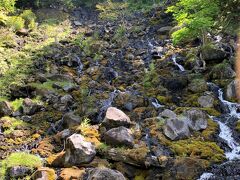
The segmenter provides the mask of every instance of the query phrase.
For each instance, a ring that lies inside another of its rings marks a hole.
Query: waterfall
[[[185,71],[184,67],[176,62],[176,55],[173,55],[172,58],[174,64],[178,67],[180,71]]]

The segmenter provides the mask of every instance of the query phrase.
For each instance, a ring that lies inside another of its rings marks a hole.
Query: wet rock
[[[10,103],[6,101],[2,101],[1,103],[0,101],[0,117],[4,116],[8,116],[12,114],[12,109]]]
[[[54,170],[46,167],[41,167],[43,168],[39,168],[32,176],[32,179],[35,180],[55,180],[57,177]]]
[[[133,123],[130,120],[130,119],[125,113],[118,109],[113,107],[109,107],[107,110],[105,117],[102,123],[105,127],[110,129],[111,128],[122,126],[128,127]]]
[[[108,168],[95,168],[93,169],[92,169],[88,171],[87,180],[124,180],[126,179],[119,171],[110,169]]]
[[[31,99],[27,98],[25,99],[24,100],[22,105],[23,111],[23,113],[26,115],[32,115],[39,111],[43,108],[43,106],[39,104],[32,101]]]
[[[237,80],[232,81],[230,84],[228,84],[226,91],[226,97],[228,100],[232,100],[237,98],[237,94],[236,91],[238,87],[238,83],[239,84]]]
[[[177,118],[177,115],[175,114],[176,113],[168,109],[166,109],[158,115],[160,116],[160,117],[173,119]]]
[[[17,178],[21,178],[26,176],[30,174],[32,170],[31,168],[23,166],[13,166],[15,167],[10,167],[12,168],[8,169],[8,173],[10,177],[11,178],[15,178],[13,179]]]
[[[199,103],[201,107],[206,108],[212,108],[214,105],[214,97],[211,95],[203,95],[205,96],[200,96],[198,99],[198,103]]]
[[[84,137],[82,135],[78,134],[74,134],[67,138],[66,145],[65,162],[65,166],[69,166],[80,165],[84,163],[88,163],[92,161],[96,154],[95,147],[90,142],[86,142]]]
[[[132,134],[130,130],[122,126],[120,127],[111,129],[104,134],[104,139],[106,143],[115,146],[126,146],[133,147],[134,143],[134,139]]]
[[[177,140],[186,138],[190,136],[191,135],[190,132],[188,124],[187,119],[183,117],[184,118],[177,117],[179,118],[172,119],[168,119],[166,120],[164,126],[163,124],[163,129],[164,135],[171,139],[172,140]]]
[[[79,179],[83,179],[83,177],[85,173],[85,169],[82,168],[80,169],[76,167],[72,167],[74,168],[64,168],[61,172],[60,176],[57,178],[60,180],[66,180],[77,179],[75,180]]]
[[[81,118],[78,116],[73,113],[75,112],[71,112],[67,113],[63,116],[62,123],[63,128],[67,128],[65,129],[72,127],[80,125],[81,121]]]
[[[184,114],[188,119],[189,124],[188,124],[190,129],[196,131],[202,130],[207,128],[207,122],[208,118],[207,114],[203,111],[198,109],[190,109],[192,110],[185,111]]]

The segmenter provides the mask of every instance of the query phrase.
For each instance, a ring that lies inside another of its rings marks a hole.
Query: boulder
[[[177,115],[175,114],[176,113],[168,109],[166,109],[158,115],[160,116],[160,117],[173,119],[177,118]]]
[[[202,130],[207,128],[207,124],[208,116],[204,111],[197,109],[190,109],[192,110],[188,110],[184,112],[184,115],[187,117],[188,121],[188,125],[191,130],[196,131]]]
[[[67,128],[65,129],[72,127],[80,125],[81,121],[81,118],[78,116],[73,113],[75,112],[70,112],[65,114],[64,115],[62,121],[63,121],[62,124],[63,128]]]
[[[6,101],[1,101],[0,104],[0,117],[4,116],[8,116],[12,114],[12,109],[10,103]]]
[[[133,123],[130,120],[130,119],[125,113],[118,109],[114,107],[109,107],[107,110],[105,117],[102,123],[102,125],[110,129],[111,128],[119,127],[120,126],[128,127]]]
[[[237,94],[236,91],[239,85],[237,84],[239,84],[237,80],[233,80],[230,84],[227,85],[226,92],[226,97],[228,100],[232,100],[237,98]]]
[[[120,127],[111,129],[104,134],[104,139],[107,144],[115,146],[126,146],[133,147],[134,143],[134,139],[132,134],[130,130],[122,126]]]
[[[73,97],[69,94],[62,96],[60,99],[61,104],[68,105],[74,104],[73,103]]]
[[[188,90],[194,93],[199,93],[207,91],[208,87],[207,86],[207,82],[203,79],[193,79],[189,85],[188,86]]]
[[[199,103],[201,107],[206,108],[212,108],[214,105],[214,97],[210,95],[203,95],[205,96],[200,96],[198,99],[198,103]]]
[[[47,167],[41,167],[43,168],[38,168],[38,170],[33,174],[31,179],[36,180],[56,180],[57,178],[57,177],[54,170]]]
[[[159,28],[157,32],[161,34],[169,34],[169,33],[172,29],[174,27],[170,26],[163,26],[165,27],[161,27],[160,30]]]
[[[236,74],[232,68],[230,64],[226,63],[220,63],[222,64],[218,64],[213,67],[212,70],[209,75],[211,79],[231,79],[235,77],[236,75]]]
[[[32,101],[31,99],[27,98],[25,98],[22,105],[23,111],[24,114],[27,115],[32,115],[41,110],[42,107],[43,109],[43,106],[37,103]]]
[[[107,168],[95,168],[88,171],[88,173],[87,180],[126,180],[126,179],[123,175],[123,174],[116,170],[114,170]]]
[[[15,167],[10,167],[12,168],[8,169],[8,173],[10,177],[10,178],[15,179],[24,177],[30,174],[32,170],[31,169],[31,168],[23,166],[13,166]]]
[[[78,134],[74,134],[67,138],[66,145],[65,162],[64,161],[65,166],[75,166],[80,165],[86,163],[88,163],[92,161],[96,154],[95,148],[93,144],[89,142],[85,141],[85,139],[82,135]]]
[[[203,60],[205,60],[207,63],[212,61],[217,62],[221,62],[227,57],[227,53],[222,49],[216,45],[210,45],[203,47],[201,51],[202,56]]]
[[[166,136],[172,140],[177,140],[186,138],[190,136],[190,132],[187,119],[184,117],[178,117],[174,119],[168,119],[166,120],[164,125],[163,126],[163,131],[165,135]]]

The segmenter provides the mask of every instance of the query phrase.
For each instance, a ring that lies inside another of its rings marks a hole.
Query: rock
[[[77,26],[82,26],[82,23],[81,22],[76,20],[77,21],[73,21],[74,25]]]
[[[23,111],[24,114],[27,115],[32,115],[39,111],[40,111],[43,106],[38,104],[38,103],[33,102],[31,99],[27,98],[25,98],[22,105]]]
[[[11,115],[12,113],[12,109],[10,103],[6,101],[1,101],[0,104],[0,117],[7,116]]]
[[[134,143],[134,139],[132,134],[130,130],[122,126],[120,127],[111,129],[104,134],[104,140],[105,140],[107,144],[115,146],[126,146],[133,147]]]
[[[177,118],[177,115],[175,114],[176,113],[168,109],[166,109],[158,115],[160,116],[160,117],[173,119]]]
[[[85,169],[83,168],[80,169],[76,167],[71,167],[73,168],[65,168],[62,170],[60,175],[58,179],[61,180],[69,180],[74,179],[78,180],[83,179],[84,173],[85,175]]]
[[[163,124],[163,129],[164,135],[171,139],[172,140],[177,140],[187,138],[190,136],[190,132],[188,124],[188,121],[183,117],[184,118],[177,117],[179,118],[172,119],[168,119],[166,120],[164,126]]]
[[[200,96],[198,99],[198,103],[199,103],[201,107],[206,108],[212,108],[214,105],[214,97],[210,95],[203,95],[205,96]]]
[[[190,129],[196,131],[202,130],[207,128],[207,122],[208,118],[207,114],[203,111],[198,109],[190,109],[192,110],[185,111],[184,114],[188,119],[189,124],[188,124]]]
[[[78,134],[74,134],[67,138],[66,145],[65,162],[65,166],[73,166],[80,165],[84,163],[88,163],[92,161],[96,154],[95,147],[90,142],[86,142],[84,137],[82,135]]]
[[[126,180],[126,178],[118,171],[107,168],[95,168],[88,171],[88,173],[87,180]]]
[[[60,102],[65,105],[69,105],[73,104],[73,98],[70,94],[66,94],[68,95],[65,95],[60,98]]]
[[[32,179],[35,180],[56,180],[57,178],[57,177],[54,170],[46,167],[41,167],[43,168],[38,168],[38,170],[32,175]]]
[[[213,67],[212,70],[209,75],[211,79],[231,79],[235,77],[236,75],[236,74],[232,68],[230,64],[226,63],[220,63],[222,64],[218,64]]]
[[[203,60],[207,61],[205,62],[207,63],[212,61],[217,62],[221,62],[227,57],[227,53],[222,49],[219,47],[215,45],[208,45],[210,46],[206,46],[202,48],[201,52]]]
[[[239,84],[237,80],[232,81],[230,84],[228,84],[226,91],[226,97],[228,100],[232,100],[237,98],[237,94],[236,91],[238,87],[238,83]]]
[[[13,166],[15,167],[10,167],[12,168],[8,169],[8,173],[10,177],[15,179],[24,177],[30,174],[32,170],[31,168],[23,166]]]
[[[176,78],[170,78],[166,80],[165,87],[170,91],[174,92],[183,90],[188,84],[188,81],[186,77],[180,77]]]
[[[68,112],[70,113],[66,113],[63,117],[63,123],[62,121],[63,125],[62,123],[63,128],[67,128],[65,129],[72,127],[80,125],[81,121],[81,118],[78,116],[73,113],[75,112]]]
[[[171,26],[164,26],[166,27],[161,27],[160,30],[159,28],[157,32],[161,34],[168,34],[171,30],[173,27]]]
[[[47,76],[47,78],[53,81],[62,81],[73,82],[73,78],[69,75],[57,74],[51,74]]]
[[[69,84],[64,86],[63,85],[63,90],[66,92],[71,92],[78,89],[78,86],[72,85],[74,84]]]
[[[207,91],[208,87],[207,86],[207,82],[203,79],[193,79],[189,85],[188,86],[188,90],[194,93],[198,93]]]
[[[130,119],[125,113],[118,109],[113,107],[109,107],[107,110],[106,115],[102,123],[103,125],[104,126],[110,129],[111,128],[122,126],[127,127],[128,127],[133,123],[130,120]]]

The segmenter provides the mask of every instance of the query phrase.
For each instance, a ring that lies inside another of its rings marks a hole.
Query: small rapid
[[[178,63],[177,63],[176,59],[176,55],[173,55],[172,58],[173,63],[179,68],[179,70],[183,72],[184,70],[185,72],[185,68],[181,65]]]

